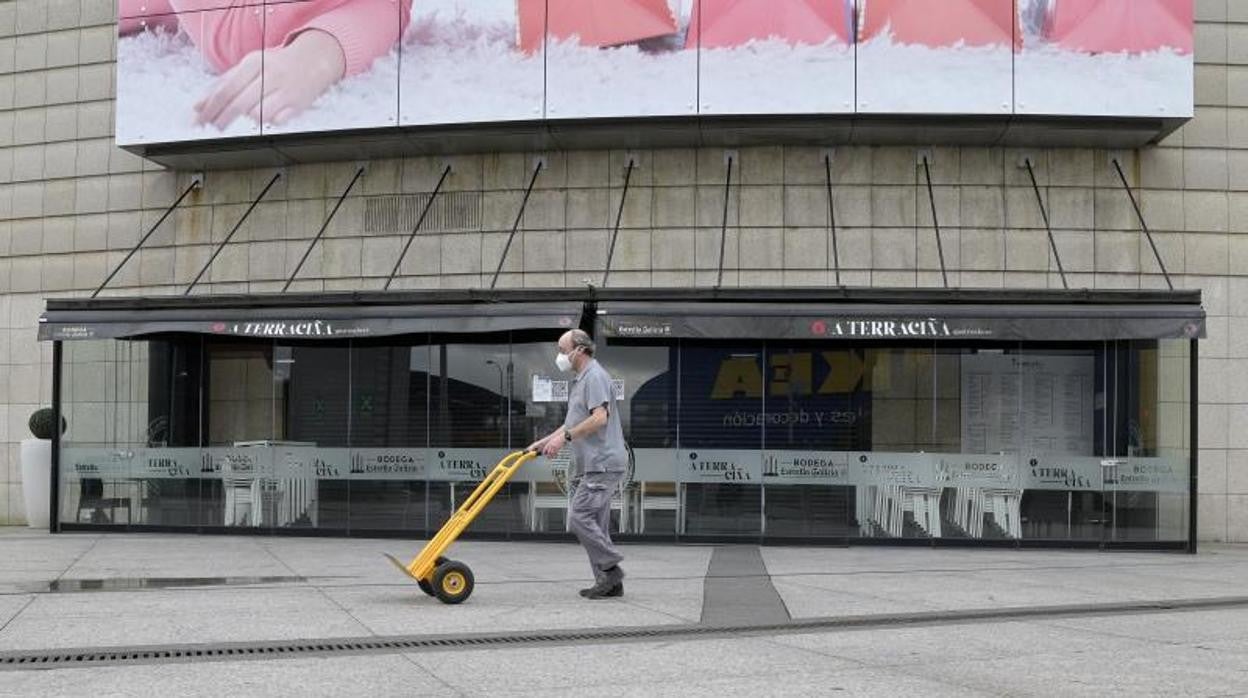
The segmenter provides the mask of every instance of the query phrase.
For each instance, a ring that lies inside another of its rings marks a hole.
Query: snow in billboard
[[[1193,113],[1192,0],[120,0],[116,135],[122,145],[352,129],[569,119],[746,114],[1006,114],[1186,117]]]
[[[1193,0],[1018,0],[1023,40],[1015,62],[1015,113],[1030,115],[1059,115],[1189,117],[1194,115]]]

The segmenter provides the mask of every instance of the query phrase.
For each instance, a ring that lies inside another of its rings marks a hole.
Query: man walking
[[[587,552],[595,578],[594,585],[579,592],[588,599],[599,599],[623,596],[623,571],[619,566],[622,556],[609,537],[610,510],[611,500],[626,472],[628,459],[619,415],[615,405],[611,377],[594,358],[595,345],[585,331],[574,329],[562,335],[558,341],[556,364],[561,371],[574,371],[575,377],[569,390],[567,415],[563,426],[528,447],[551,458],[567,444],[571,443],[574,461],[569,480],[573,491],[569,514],[569,526]]]

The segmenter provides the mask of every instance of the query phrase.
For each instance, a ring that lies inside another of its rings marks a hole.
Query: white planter
[[[28,525],[33,528],[48,528],[50,523],[51,457],[51,441],[31,438],[21,441],[20,454],[23,491]]]

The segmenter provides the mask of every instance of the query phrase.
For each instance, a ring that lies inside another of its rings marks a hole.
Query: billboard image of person
[[[119,0],[117,139],[119,143],[174,141],[288,131],[311,131],[394,125],[397,118],[396,47],[410,20],[410,0],[303,0],[299,2],[203,0]]]
[[[1016,16],[1013,0],[858,0],[857,111],[861,113],[900,114],[919,113],[946,114],[1008,114],[1012,112],[1013,50],[1016,44]]]
[[[699,51],[699,114],[852,113],[854,106],[854,0],[792,0],[778,3],[773,0],[702,0],[694,6],[684,48]]]
[[[546,0],[534,3],[523,0],[415,0],[412,9],[412,24],[402,43],[399,75],[400,123],[405,126],[465,123],[540,120],[544,115],[545,71],[544,40],[540,30],[534,33],[532,27],[545,27]]]
[[[1022,114],[1187,117],[1193,116],[1194,90],[1193,47],[1193,0],[1018,0],[1024,43],[1016,61],[1016,112]]]
[[[1193,111],[1192,0],[276,0],[119,0],[115,137],[121,146],[240,137],[438,125],[714,115],[936,114],[1190,117]]]

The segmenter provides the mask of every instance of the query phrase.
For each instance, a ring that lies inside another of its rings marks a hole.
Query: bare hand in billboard
[[[300,33],[286,46],[250,53],[217,80],[211,92],[195,105],[198,124],[214,124],[219,129],[225,129],[238,117],[246,115],[259,124],[262,118],[270,124],[281,124],[311,106],[319,97],[345,75],[345,58],[341,47],[334,37],[323,31],[312,29]]]

